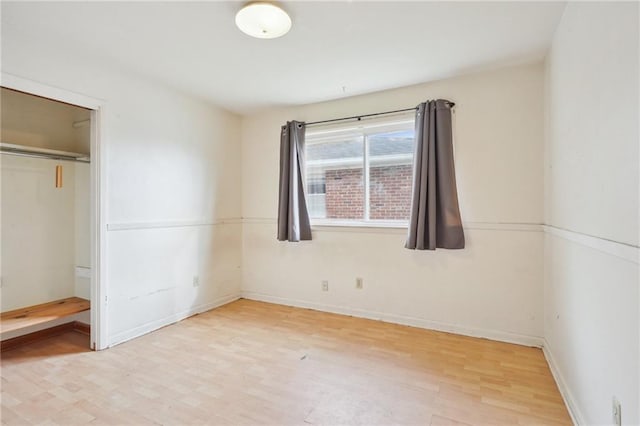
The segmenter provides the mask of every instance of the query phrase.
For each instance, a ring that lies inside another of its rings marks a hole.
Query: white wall
[[[243,207],[243,294],[247,297],[341,312],[531,344],[540,344],[543,331],[542,312],[542,269],[543,237],[540,225],[542,221],[543,167],[543,69],[541,63],[488,72],[341,100],[292,108],[273,109],[245,118],[242,123]],[[440,97],[456,101],[454,121],[457,178],[463,220],[466,224],[467,249],[460,251],[417,252],[403,249],[405,230],[314,228],[313,241],[293,244],[276,242],[276,225],[280,125],[291,119],[311,121],[411,107],[425,100]],[[364,277],[364,290],[355,290],[355,277]],[[321,292],[321,280],[329,280],[329,292]]]
[[[104,113],[107,192],[107,246],[108,332],[110,345],[125,340],[238,296],[240,289],[241,237],[240,217],[240,171],[239,120],[237,116],[143,78],[124,74],[116,64],[85,57],[44,40],[34,40],[27,34],[2,29],[2,72],[105,100]],[[193,276],[201,278],[198,288],[192,285]]]
[[[612,420],[612,397],[616,397],[622,404],[623,424],[640,425],[639,275],[638,244],[639,145],[638,122],[638,3],[569,3],[558,29],[546,61],[546,132],[545,167],[546,209],[545,222],[549,225],[545,240],[545,350],[576,421],[586,424],[610,424]]]
[[[73,296],[74,292],[74,259],[75,255],[74,226],[75,169],[73,163],[63,162],[56,162],[52,160],[1,155],[1,173],[2,231],[1,242],[2,264],[2,289],[1,308],[2,312]],[[63,165],[63,188],[55,188],[55,168],[57,164]]]

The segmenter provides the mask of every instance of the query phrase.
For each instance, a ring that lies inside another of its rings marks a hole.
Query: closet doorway
[[[0,91],[1,111],[0,155],[1,165],[1,218],[0,239],[1,276],[0,289],[2,350],[58,333],[74,330],[90,335],[86,342],[93,349],[105,349],[104,293],[100,285],[104,251],[102,247],[104,239],[100,232],[103,213],[100,156],[100,128],[101,102],[76,94],[3,74]]]

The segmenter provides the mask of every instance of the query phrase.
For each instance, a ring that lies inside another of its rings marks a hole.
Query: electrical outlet
[[[356,277],[356,289],[362,289],[363,287],[363,278],[358,277],[357,279]]]
[[[200,284],[199,280],[199,276],[193,276],[193,278],[192,283],[193,287],[198,287]]]
[[[612,407],[612,417],[614,426],[622,426],[621,406],[620,402],[614,397],[613,396]]]
[[[323,280],[322,283],[322,291],[328,291],[329,287],[328,289],[329,284],[327,280]]]

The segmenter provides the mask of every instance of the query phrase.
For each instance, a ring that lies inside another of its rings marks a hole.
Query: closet
[[[1,166],[0,290],[2,349],[5,350],[24,342],[73,329],[88,333],[90,325],[91,250],[90,235],[90,168],[91,110],[7,89],[1,88],[0,98],[1,108],[0,154]]]

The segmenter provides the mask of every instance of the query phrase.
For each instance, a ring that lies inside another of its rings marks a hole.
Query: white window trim
[[[381,228],[400,230],[408,228],[408,220],[369,220],[370,206],[370,189],[368,184],[370,164],[368,139],[369,135],[383,132],[407,129],[407,125],[414,125],[414,119],[406,119],[397,117],[393,120],[386,121],[377,120],[367,123],[363,122],[351,123],[347,126],[341,125],[335,128],[311,131],[307,131],[307,137],[315,139],[311,143],[322,143],[350,136],[362,138],[363,148],[363,158],[357,164],[364,164],[363,182],[365,191],[364,198],[364,219],[343,219],[309,218],[312,229],[323,230],[353,228],[370,229]],[[339,166],[355,167],[354,158],[345,159],[317,160],[308,161],[306,168],[314,169],[329,163]],[[394,164],[413,157],[413,155],[401,154],[382,158],[374,158],[374,165]]]
[[[326,128],[311,129],[306,131],[306,136],[316,139],[319,143],[329,141],[336,139],[341,139],[352,135],[357,137],[366,134],[378,133],[382,131],[390,131],[406,129],[407,125],[414,125],[415,120],[412,116],[412,119],[397,117],[393,120],[375,119],[363,120],[358,122],[338,125],[333,125]]]
[[[380,220],[358,220],[336,219],[324,219],[319,218],[315,219],[311,219],[311,224],[312,228],[317,227],[341,227],[339,228],[347,227],[370,228],[387,228],[404,229],[408,228],[408,221],[402,221],[400,220],[396,221],[388,220],[384,221]]]
[[[363,177],[364,193],[364,197],[363,204],[364,222],[370,222],[370,197],[371,199],[370,190],[370,166],[369,149],[370,151],[369,142],[369,135],[365,134],[363,137]]]

